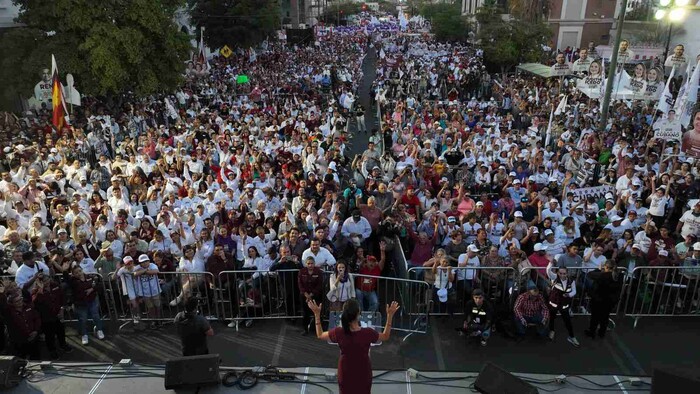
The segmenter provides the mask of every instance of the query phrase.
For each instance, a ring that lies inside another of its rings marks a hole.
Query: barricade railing
[[[588,273],[594,270],[594,268],[588,267],[567,267],[569,279],[575,282],[576,292],[570,303],[570,313],[573,315],[590,315],[591,293],[593,290],[594,282],[588,278]],[[533,267],[531,268],[523,268],[519,274],[519,293],[526,291],[527,281],[531,280],[538,286],[545,296],[547,296],[552,283],[546,272],[546,267]],[[617,303],[613,315],[617,315],[624,304],[624,296],[627,285],[627,270],[622,268],[618,268],[620,276],[622,274],[622,287],[620,295],[620,299]],[[556,269],[555,265],[552,269]]]
[[[221,319],[234,321],[237,329],[239,321],[251,321],[261,319],[293,319],[302,318],[303,314],[302,295],[299,290],[298,281],[299,269],[267,271],[245,270],[224,271],[219,274],[216,283],[217,302]]]
[[[72,287],[69,281],[67,281],[63,274],[53,274],[50,279],[51,283],[44,282],[43,287],[58,285],[59,291],[52,297],[61,297],[63,301],[62,304],[62,314],[61,321],[66,322],[78,322],[78,317],[77,308],[74,302],[74,295]],[[103,280],[101,274],[89,274],[85,274],[86,279],[92,281],[97,292],[97,297],[100,307],[100,317],[110,319],[109,309],[106,306],[104,294],[105,289],[103,285]],[[39,290],[35,279],[35,283],[23,291],[25,295],[34,296]],[[0,276],[0,281],[3,282],[6,280],[16,283],[16,278],[13,274]]]
[[[700,268],[691,268],[679,266],[643,266],[634,268],[628,280],[627,291],[624,309],[625,315],[634,318],[635,329],[640,318],[648,316],[700,316]]]
[[[511,267],[465,267],[451,268],[455,276],[452,286],[448,291],[448,299],[444,302],[440,301],[437,293],[439,289],[436,285],[435,278],[438,274],[436,270],[435,274],[432,267],[413,267],[408,270],[409,278],[416,278],[430,284],[429,297],[433,304],[430,314],[435,315],[463,315],[467,303],[471,298],[472,289],[480,288],[484,293],[485,298],[494,304],[503,304],[512,305],[513,296],[518,294],[511,291],[517,279],[517,271]]]
[[[416,280],[358,274],[350,274],[354,285],[355,295],[363,311],[380,312],[385,320],[386,316],[386,305],[394,301],[399,302],[400,310],[394,317],[392,329],[405,333],[404,340],[413,334],[427,334],[428,323],[432,300],[426,296],[430,294],[430,286],[427,282]],[[332,299],[333,295],[330,291],[331,272],[326,272],[326,293],[324,297],[324,302],[330,304],[328,310],[338,310],[340,304],[333,305]]]
[[[207,272],[161,272],[152,275],[145,273],[137,266],[132,270],[122,270],[110,273],[105,283],[107,299],[112,302],[112,318],[120,323],[120,330],[131,323],[137,324],[141,321],[152,323],[172,322],[177,313],[185,310],[185,302],[193,296],[197,301],[198,307],[198,313],[210,320],[215,320],[219,318],[215,296],[216,281],[213,275]]]

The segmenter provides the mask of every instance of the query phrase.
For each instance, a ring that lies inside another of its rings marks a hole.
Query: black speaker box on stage
[[[184,357],[167,360],[165,366],[165,390],[185,388],[195,388],[210,385],[216,385],[220,383],[220,376],[219,371],[220,357],[217,353],[212,355],[205,355]]]
[[[479,392],[485,394],[538,394],[538,389],[519,378],[491,363],[487,363],[480,372],[474,384],[475,389]]]
[[[672,371],[668,369],[654,368],[652,376],[651,394],[682,393],[700,392],[700,378],[697,376],[693,377],[678,371]]]
[[[21,370],[27,365],[27,361],[13,356],[0,356],[0,389],[6,389],[14,387],[18,385],[22,379],[20,375]]]

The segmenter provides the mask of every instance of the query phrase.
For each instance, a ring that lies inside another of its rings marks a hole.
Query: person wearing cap
[[[455,280],[458,301],[467,300],[475,284],[478,283],[478,278],[476,274],[476,270],[470,269],[466,269],[466,267],[479,267],[480,265],[479,249],[476,245],[472,244],[467,247],[466,253],[460,255],[458,258],[456,273],[456,282]]]
[[[533,281],[528,281],[526,287],[527,291],[522,293],[518,296],[514,305],[514,319],[516,326],[517,333],[521,338],[525,335],[528,325],[534,325],[540,337],[547,338],[549,331],[548,325],[550,313],[544,298],[540,293],[540,291]]]
[[[136,265],[132,256],[127,255],[122,260],[123,263],[116,273],[116,276],[120,281],[122,291],[128,300],[129,310],[134,321],[134,323],[138,323],[140,318],[140,310],[137,292],[138,281],[134,276]],[[119,295],[120,302],[123,296]],[[121,306],[121,301],[118,305]],[[121,309],[126,310],[126,307]]]
[[[591,314],[589,327],[584,331],[585,335],[593,339],[597,336],[602,339],[606,334],[611,312],[615,306],[619,301],[624,279],[614,262],[608,260],[603,263],[601,267],[592,271],[587,274],[587,279],[593,283],[588,293],[591,299],[589,306]]]
[[[108,280],[108,274],[116,272],[120,264],[120,259],[115,256],[112,247],[112,243],[108,241],[103,241],[100,248],[100,254],[95,262],[94,267],[103,278],[104,280]]]
[[[539,216],[543,219],[548,217],[552,219],[553,225],[556,225],[561,223],[564,217],[561,212],[559,208],[559,201],[553,198],[549,200],[548,207],[542,210]]]
[[[341,228],[341,234],[348,245],[355,247],[366,246],[366,242],[372,233],[372,228],[366,218],[362,217],[361,214],[360,209],[354,208],[351,213],[351,217],[344,221]]]
[[[151,330],[157,328],[159,324],[158,320],[162,317],[161,306],[161,290],[158,276],[159,270],[157,265],[152,262],[147,254],[141,254],[138,259],[138,266],[134,268],[133,275],[135,286],[136,294],[144,303],[149,318],[153,319],[150,325]]]
[[[657,185],[657,180],[656,176],[651,176],[651,187],[654,192],[647,197],[646,202],[649,203],[649,212],[656,226],[660,228],[664,224],[666,213],[666,207],[670,200],[669,195],[671,189],[670,184],[671,178],[668,176],[664,185]]]
[[[476,337],[480,339],[481,346],[486,346],[489,338],[491,334],[491,330],[494,316],[494,310],[490,302],[485,298],[483,290],[479,289],[475,289],[472,293],[471,300],[467,302],[464,310],[465,318],[461,332],[469,337]]]
[[[520,201],[522,198],[527,196],[527,191],[521,186],[521,182],[519,179],[515,178],[516,174],[512,171],[509,175],[509,179],[501,190],[508,193],[513,201]]]
[[[453,313],[455,292],[454,282],[456,276],[455,269],[451,266],[446,254],[445,256],[435,260],[432,269],[432,273],[434,277],[433,299],[434,313],[447,313],[451,315]]]

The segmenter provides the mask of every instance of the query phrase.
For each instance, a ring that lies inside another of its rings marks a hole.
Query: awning
[[[551,78],[551,66],[547,66],[542,64],[536,63],[525,63],[517,66],[517,69],[534,74],[540,76],[544,78]]]

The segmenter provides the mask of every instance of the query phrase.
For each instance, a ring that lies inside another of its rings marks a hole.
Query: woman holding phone
[[[361,328],[359,319],[361,312],[359,303],[354,299],[350,299],[344,303],[341,319],[342,327],[337,327],[330,331],[322,331],[320,315],[322,304],[318,304],[312,299],[307,302],[308,306],[314,313],[316,333],[317,337],[322,340],[330,340],[339,345],[341,353],[338,364],[338,383],[341,394],[371,394],[372,380],[372,370],[369,349],[372,343],[378,343],[389,339],[391,334],[391,328],[393,317],[400,306],[395,301],[385,307],[387,315],[384,330],[381,334],[372,328]]]

